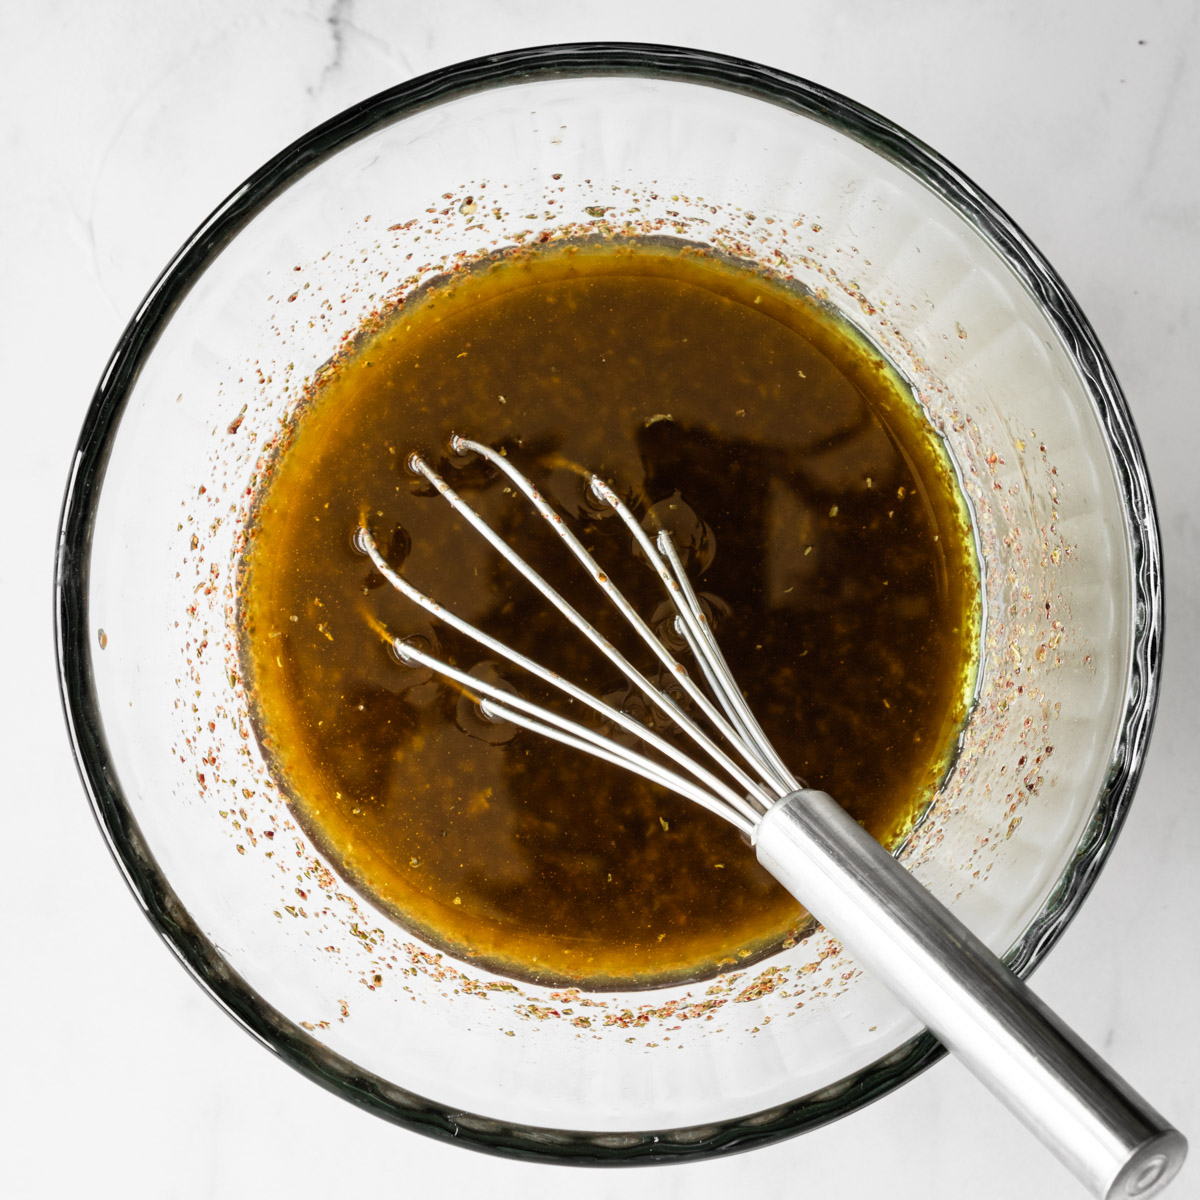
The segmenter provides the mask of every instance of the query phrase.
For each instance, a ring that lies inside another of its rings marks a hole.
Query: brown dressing
[[[647,670],[647,652],[631,647],[588,581],[502,476],[445,452],[451,431],[499,446],[576,522],[576,532],[646,617],[662,620],[663,593],[620,525],[589,498],[574,463],[604,474],[641,513],[672,528],[733,670],[767,733],[800,778],[831,792],[886,845],[904,837],[949,765],[973,685],[978,637],[978,573],[964,504],[941,445],[903,384],[877,353],[812,298],[754,271],[683,246],[607,242],[508,255],[416,295],[342,361],[302,415],[262,490],[251,527],[241,594],[244,660],[254,690],[256,731],[299,820],[353,885],[435,944],[522,979],[603,987],[702,977],[774,949],[801,930],[805,913],[759,866],[738,833],[715,817],[622,771],[508,726],[489,725],[452,685],[399,663],[379,632],[420,637],[464,668],[500,675],[529,697],[559,702],[392,591],[352,544],[364,513],[390,563],[423,590],[497,637],[648,720],[664,722],[405,465],[411,450],[421,450],[504,535]]]

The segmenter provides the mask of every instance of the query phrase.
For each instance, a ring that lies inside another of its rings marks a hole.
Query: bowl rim
[[[234,1020],[296,1070],[367,1111],[422,1134],[510,1157],[564,1163],[619,1164],[690,1160],[752,1148],[816,1128],[892,1091],[946,1053],[928,1030],[831,1088],[770,1109],[700,1126],[614,1133],[529,1126],[458,1110],[380,1078],[327,1048],[266,1002],[224,959],[191,918],[151,853],[124,798],[106,743],[93,678],[87,607],[92,530],[107,463],[121,415],[141,367],[184,294],[235,233],[301,174],[376,129],[432,106],[488,89],[555,78],[632,76],[694,83],[749,96],[807,117],[848,136],[905,170],[971,224],[1029,290],[1085,381],[1109,445],[1124,504],[1134,590],[1132,655],[1113,761],[1087,828],[1054,891],[1005,958],[1016,974],[1028,976],[1053,947],[1095,882],[1126,818],[1142,768],[1157,706],[1163,635],[1163,578],[1158,522],[1144,457],[1126,401],[1099,341],[1065,284],[1028,238],[991,198],[931,148],[882,116],[826,87],[770,67],[712,52],[640,43],[593,42],[535,47],[490,55],[435,70],[366,99],[310,131],[272,158],[223,201],[175,254],[135,312],[104,369],[79,436],[62,505],[55,565],[55,640],[61,699],[76,764],[102,834],[143,912],[185,968]]]

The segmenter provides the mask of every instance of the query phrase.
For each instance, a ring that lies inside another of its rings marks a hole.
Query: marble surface
[[[659,41],[723,50],[811,77],[887,114],[953,160],[1006,208],[1058,268],[1090,317],[1126,389],[1156,485],[1167,565],[1167,661],[1159,715],[1137,803],[1095,892],[1035,981],[1036,989],[1191,1136],[1200,1136],[1200,1039],[1194,1026],[1200,958],[1195,930],[1200,628],[1200,421],[1195,400],[1196,266],[1200,261],[1200,5],[1194,0],[984,5],[950,2],[655,3],[612,0],[602,6],[462,0],[452,6],[392,0],[337,0],[249,5],[239,1],[5,3],[6,67],[0,74],[0,315],[6,376],[3,499],[7,522],[0,576],[6,642],[2,737],[7,770],[0,1024],[5,1036],[0,1193],[15,1197],[452,1196],[707,1197],[768,1194],[904,1200],[1047,1200],[1084,1194],[954,1062],[946,1062],[855,1117],[791,1142],[719,1162],[617,1172],[532,1166],[482,1157],[390,1127],[306,1082],[253,1042],[186,976],[142,917],[98,835],[76,775],[58,701],[51,628],[51,570],[59,508],[75,439],[107,356],[144,292],[179,243],[219,200],[276,149],[349,104],[401,80],[474,55],[531,44],[592,39]],[[1184,1198],[1200,1191],[1200,1160],[1167,1193]]]

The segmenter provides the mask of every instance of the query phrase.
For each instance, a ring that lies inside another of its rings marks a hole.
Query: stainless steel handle
[[[759,861],[844,943],[857,960],[879,975],[901,1001],[1101,1200],[1148,1200],[1170,1182],[1186,1158],[1187,1141],[1057,1018],[999,959],[824,792],[798,789],[775,804],[761,821],[754,840]]]

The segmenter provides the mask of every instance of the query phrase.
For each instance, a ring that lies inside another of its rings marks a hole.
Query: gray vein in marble
[[[347,33],[351,26],[350,17],[353,7],[353,0],[333,0],[333,4],[325,18],[325,22],[329,28],[332,41],[332,57],[323,69],[316,85],[308,88],[309,94],[314,96],[322,90],[330,76],[338,72],[344,63]]]
[[[1179,49],[1175,55],[1169,78],[1164,89],[1153,128],[1147,140],[1144,166],[1138,177],[1137,190],[1141,192],[1157,163],[1157,159],[1167,131],[1176,113],[1177,101],[1189,62],[1189,55],[1187,49]]]
[[[124,319],[127,315],[118,304],[102,259],[96,234],[96,213],[101,192],[100,187],[106,164],[137,113],[155,93],[166,73],[162,73],[144,88],[139,96],[126,110],[114,127],[102,150],[96,155],[86,213],[77,212],[92,265],[92,270],[100,290],[111,311],[120,319]]]
[[[360,42],[374,50],[385,60],[398,68],[393,83],[416,74],[405,54],[388,38],[370,32],[354,20],[354,0],[332,0],[322,22],[329,28],[332,46],[330,58],[322,69],[319,79],[305,89],[312,98],[322,93],[329,81],[347,67],[347,57],[352,41]]]
[[[1169,129],[1179,113],[1178,101],[1191,64],[1192,50],[1196,43],[1197,24],[1200,20],[1200,8],[1193,6],[1189,19],[1184,27],[1174,31],[1173,39],[1176,48],[1168,79],[1162,89],[1153,126],[1147,139],[1144,165],[1134,189],[1135,196],[1143,194]]]

